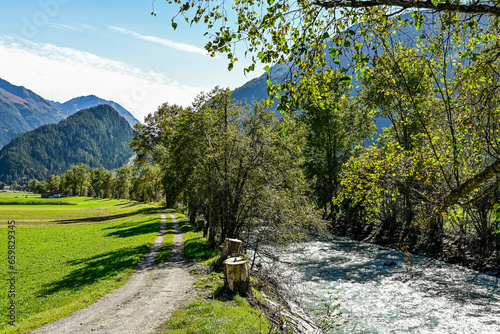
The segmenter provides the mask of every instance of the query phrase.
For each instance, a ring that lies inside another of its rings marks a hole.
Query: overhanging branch
[[[465,13],[472,14],[486,14],[500,17],[500,6],[496,3],[489,4],[479,3],[461,3],[441,2],[435,5],[431,1],[399,0],[366,0],[358,1],[354,0],[350,1],[342,0],[336,0],[324,1],[318,0],[313,2],[313,4],[324,8],[339,8],[343,7],[356,8],[363,8],[379,6],[387,6],[400,7],[406,9],[418,8],[421,9],[428,9],[436,11]]]
[[[465,182],[456,189],[452,191],[445,197],[441,206],[434,214],[434,215],[426,220],[426,223],[428,223],[439,216],[444,212],[450,207],[458,202],[460,198],[465,197],[485,183],[492,178],[500,173],[500,160],[496,160],[495,162],[490,165],[481,172],[474,177]]]

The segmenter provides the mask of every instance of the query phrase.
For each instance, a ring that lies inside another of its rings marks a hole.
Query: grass
[[[26,193],[0,193],[0,205],[61,205],[76,205],[76,203],[64,198],[43,199],[38,195]]]
[[[217,300],[203,300],[194,302],[174,312],[168,323],[162,327],[162,330],[168,330],[164,333],[181,334],[234,334],[246,333],[245,334],[269,333],[270,327],[265,315],[249,306],[246,300],[241,297],[236,296],[233,301],[225,302]]]
[[[207,274],[199,274],[195,283],[196,287],[209,295],[207,299],[196,301],[174,312],[170,318],[161,328],[165,333],[186,334],[227,334],[238,333],[253,334],[270,333],[271,326],[263,313],[251,307],[245,299],[239,296],[228,296],[222,294],[224,284],[223,279],[224,273],[213,271]],[[195,226],[191,225],[187,217],[179,213],[172,211],[177,217],[184,233],[185,251],[186,257],[192,261],[205,261],[200,265],[204,267],[211,266],[217,262],[220,252],[209,248],[202,232],[197,231]]]
[[[115,222],[119,221],[140,215],[150,215],[151,209],[141,206],[134,202],[124,200],[104,199],[97,199],[85,197],[72,197],[61,199],[48,199],[50,201],[67,201],[74,205],[64,205],[42,204],[38,205],[22,204],[9,204],[1,206],[0,215],[0,222],[15,219],[18,227],[47,227],[52,226],[100,224],[106,222]],[[39,198],[29,198],[29,200],[36,200],[42,203],[48,200]],[[0,201],[8,201],[4,193],[4,196],[0,197]]]
[[[198,261],[210,259],[220,254],[220,252],[209,247],[206,240],[203,236],[203,232],[197,230],[196,226],[194,226],[189,222],[189,218],[184,215],[173,210],[171,211],[177,218],[183,232],[184,240],[184,246],[185,254],[186,258],[190,261]]]
[[[159,229],[160,215],[153,210],[130,201],[83,198],[71,198],[72,205],[56,205],[6,204],[0,208],[0,291],[4,296],[0,300],[0,333],[17,333],[31,330],[41,325],[65,316],[97,300],[114,289],[122,285],[133,272],[136,264],[154,240]],[[4,297],[8,289],[7,274],[7,223],[11,220],[16,220],[16,298],[16,326],[7,325],[7,306],[10,301]],[[166,246],[173,238],[173,230],[167,227]],[[8,196],[2,195],[0,201],[9,201]]]
[[[170,256],[171,246],[173,242],[174,236],[174,232],[172,219],[169,214],[165,214],[166,218],[166,231],[164,236],[163,245],[160,249],[159,253],[155,260],[155,264],[158,264],[164,262],[168,260]]]

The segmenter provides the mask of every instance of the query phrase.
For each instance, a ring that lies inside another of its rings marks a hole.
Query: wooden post
[[[199,231],[203,231],[205,226],[205,221],[202,219],[198,219],[196,222],[198,232]]]
[[[225,259],[233,254],[237,254],[241,252],[241,249],[242,241],[237,239],[233,239],[227,238],[224,242],[223,250],[221,256],[222,259]]]
[[[224,261],[225,283],[225,289],[227,293],[234,294],[239,294],[243,296],[251,295],[250,280],[249,271],[246,259],[242,257],[233,257]]]

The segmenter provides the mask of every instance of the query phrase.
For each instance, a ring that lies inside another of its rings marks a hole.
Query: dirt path
[[[174,223],[174,238],[169,261],[153,267],[154,261],[161,247],[166,228],[166,219],[165,214],[161,213],[161,224],[159,233],[149,251],[140,261],[135,272],[124,285],[110,293],[91,305],[55,322],[48,324],[32,333],[36,334],[95,333],[117,334],[132,333],[137,334],[158,332],[157,328],[180,306],[187,302],[190,298],[194,279],[188,272],[188,265],[184,257],[182,232],[174,215],[169,213]]]

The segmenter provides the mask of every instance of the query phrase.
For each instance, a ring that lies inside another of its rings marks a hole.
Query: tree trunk
[[[249,271],[246,259],[242,257],[234,257],[228,259],[224,261],[225,282],[225,287],[226,293],[233,294],[238,294],[242,296],[246,296],[251,295],[250,280]]]
[[[189,206],[188,204],[189,219],[191,224],[195,224],[196,223],[196,219],[198,210],[198,206],[197,205],[190,202]]]
[[[197,230],[200,231],[204,231],[205,225],[205,221],[202,219],[198,219],[196,222]]]

